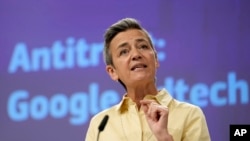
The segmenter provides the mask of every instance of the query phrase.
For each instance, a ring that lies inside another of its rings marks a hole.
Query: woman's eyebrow
[[[120,43],[122,44],[118,45],[117,50],[121,48],[123,48],[129,45],[128,44],[127,42],[123,42],[125,43]],[[143,38],[139,38],[135,40],[135,41],[139,43],[142,42],[147,42],[147,40]]]
[[[118,46],[116,49],[118,50],[118,49],[126,47],[128,44],[129,43],[125,42],[119,45]]]

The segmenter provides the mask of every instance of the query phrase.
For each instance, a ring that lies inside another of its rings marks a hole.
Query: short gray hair
[[[142,30],[145,34],[146,32],[147,37],[149,40],[150,44],[153,49],[155,53],[156,58],[157,56],[156,51],[154,47],[151,39],[149,34],[140,24],[136,19],[130,18],[125,18],[123,19],[122,19],[110,26],[106,31],[104,35],[105,40],[104,45],[103,55],[106,65],[112,65],[113,67],[113,62],[111,53],[110,52],[110,44],[112,40],[118,33],[123,32],[129,29],[137,29]]]

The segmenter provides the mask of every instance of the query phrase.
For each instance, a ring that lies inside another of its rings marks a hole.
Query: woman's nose
[[[135,48],[132,52],[132,60],[137,60],[142,58],[141,53],[136,49]]]

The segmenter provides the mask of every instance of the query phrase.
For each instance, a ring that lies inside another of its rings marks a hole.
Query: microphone
[[[106,125],[109,118],[109,116],[107,115],[105,115],[98,128],[98,130],[97,141],[99,140],[99,136],[100,132],[102,132],[104,129]]]

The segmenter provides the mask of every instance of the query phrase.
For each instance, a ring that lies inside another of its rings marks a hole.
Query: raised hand
[[[141,107],[144,112],[146,116],[147,121],[151,130],[158,140],[159,141],[173,141],[173,140],[172,136],[168,133],[167,124],[168,126],[168,108],[164,106],[159,104],[152,100],[141,100],[140,103],[141,103]]]

